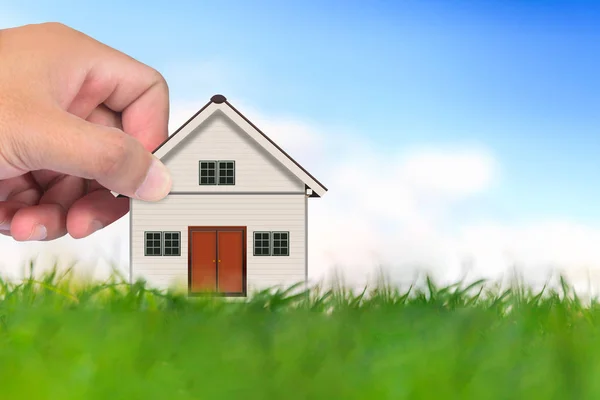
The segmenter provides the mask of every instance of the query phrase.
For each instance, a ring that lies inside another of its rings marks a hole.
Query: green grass
[[[299,287],[257,293],[245,300],[188,299],[182,294],[153,291],[140,282],[130,286],[115,278],[105,283],[88,283],[51,273],[38,280],[30,278],[18,284],[0,281],[0,399],[312,399],[600,399],[600,308],[595,301],[584,305],[562,279],[558,289],[533,293],[521,285],[504,290],[481,282],[439,288],[429,278],[424,285],[402,292],[382,283],[376,288],[355,294],[336,285],[329,291],[317,288],[302,293]]]

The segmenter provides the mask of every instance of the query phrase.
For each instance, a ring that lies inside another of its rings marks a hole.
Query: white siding
[[[206,194],[204,195],[171,195],[157,203],[149,203],[132,200],[131,241],[132,276],[134,280],[142,276],[152,286],[163,288],[176,284],[187,287],[188,271],[188,226],[247,226],[247,274],[248,294],[257,289],[278,285],[288,285],[305,280],[305,195],[286,195]],[[144,256],[144,231],[181,231],[181,256]],[[253,256],[253,231],[290,231],[290,256]]]
[[[304,184],[285,167],[221,112],[217,111],[161,159],[170,170],[173,181],[172,192],[185,192],[240,191],[245,192],[268,191],[275,192],[304,191]],[[235,185],[199,185],[199,160],[234,160],[236,172]]]

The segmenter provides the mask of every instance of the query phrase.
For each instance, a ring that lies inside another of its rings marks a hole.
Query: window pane
[[[268,232],[254,232],[254,255],[261,256],[268,256],[270,253],[269,243],[269,239],[270,233]]]
[[[202,161],[198,164],[200,165],[199,182],[200,185],[207,185],[214,184],[216,175],[216,161]]]
[[[164,249],[164,256],[176,256],[180,255],[180,232],[165,232]],[[165,239],[168,237],[170,240]]]
[[[273,256],[285,256],[289,255],[289,232],[273,232],[273,238],[274,236],[273,245]]]
[[[218,181],[220,185],[233,185],[235,182],[234,174],[235,168],[235,163],[231,161],[219,161],[218,165],[219,173],[219,179]]]

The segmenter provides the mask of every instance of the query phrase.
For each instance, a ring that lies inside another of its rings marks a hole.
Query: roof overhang
[[[211,101],[196,113],[153,152],[156,157],[160,159],[164,157],[205,121],[211,116],[218,112],[222,113],[238,126],[297,177],[309,188],[313,191],[311,197],[321,197],[329,190],[315,178],[258,128],[236,109],[221,95],[216,95],[211,98]]]

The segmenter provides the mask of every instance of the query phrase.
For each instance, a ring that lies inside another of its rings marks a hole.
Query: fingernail
[[[46,238],[47,234],[47,230],[45,226],[40,224],[36,224],[32,230],[30,236],[26,239],[31,241],[36,240],[42,240]]]
[[[145,180],[135,193],[135,196],[140,199],[146,201],[157,201],[165,197],[169,193],[171,186],[171,179],[170,174],[166,167],[155,157],[149,169]]]
[[[89,234],[91,234],[103,228],[104,226],[101,222],[97,220],[94,220],[90,223],[89,228]]]

